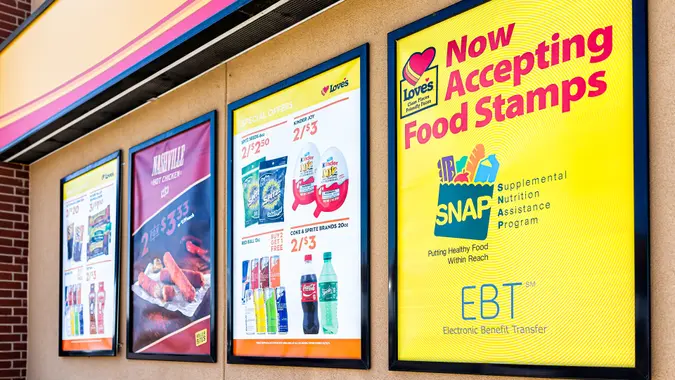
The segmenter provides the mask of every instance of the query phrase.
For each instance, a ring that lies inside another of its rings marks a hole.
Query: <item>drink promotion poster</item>
[[[242,364],[306,365],[345,368],[368,368],[369,363],[367,234],[368,230],[367,145],[367,44],[229,105],[228,152],[229,156],[228,275],[228,362]]]
[[[214,111],[156,137],[131,149],[129,155],[130,190],[129,219],[129,293],[127,357],[133,359],[147,359],[204,362],[216,362],[215,316],[216,306],[215,181],[215,115]]]
[[[632,0],[556,1],[465,0],[389,34],[390,144],[390,368],[397,370],[552,377],[644,379],[649,370],[649,246],[645,2]]]
[[[61,179],[61,203],[60,274],[59,356],[112,356],[116,355],[118,310],[120,184],[120,152],[118,151],[89,165]]]

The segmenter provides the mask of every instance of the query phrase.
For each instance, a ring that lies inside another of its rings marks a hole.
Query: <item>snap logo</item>
[[[442,157],[437,164],[440,181],[434,235],[439,237],[458,238],[478,240],[483,240],[487,239],[494,189],[494,185],[500,165],[495,154],[486,155],[485,149],[482,144],[477,144],[469,156],[464,156],[459,159],[455,160],[455,156]]]

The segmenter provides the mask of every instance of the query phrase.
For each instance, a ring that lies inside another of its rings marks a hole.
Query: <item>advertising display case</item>
[[[646,68],[646,2],[642,0],[600,1],[543,1],[529,2],[465,0],[389,34],[389,157],[390,369],[397,370],[552,377],[645,379],[649,376],[650,354],[649,209]]]
[[[117,349],[117,339],[119,288],[120,175],[121,160],[119,150],[63,178],[60,185],[61,193],[60,237],[59,336],[59,356],[115,356]]]
[[[227,106],[228,107],[228,323],[227,360],[232,363],[316,366],[369,369],[368,160],[368,101],[367,44]]]
[[[214,111],[134,147],[129,151],[129,218],[128,222],[129,284],[127,334],[127,357],[133,359],[146,359],[209,362],[216,362],[216,307],[217,303],[215,189],[216,178],[215,161],[215,115]]]

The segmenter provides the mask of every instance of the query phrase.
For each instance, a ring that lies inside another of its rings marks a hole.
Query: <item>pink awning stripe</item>
[[[3,148],[32,129],[92,92],[112,79],[151,55],[236,1],[234,0],[213,0],[189,16],[112,67],[70,92],[30,114],[15,121],[0,129],[0,148]],[[184,3],[173,14],[196,0],[189,0]],[[156,29],[166,20],[164,19],[152,27]],[[152,31],[148,29],[144,35]],[[135,39],[142,38],[142,35]]]

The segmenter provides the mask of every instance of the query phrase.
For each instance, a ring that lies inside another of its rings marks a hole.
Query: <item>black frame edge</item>
[[[483,4],[492,0],[463,0],[388,33],[387,50],[388,137],[389,203],[388,247],[389,251],[389,370],[402,371],[509,376],[565,378],[649,380],[651,375],[651,310],[650,259],[649,134],[648,84],[647,19],[647,0],[632,0],[633,55],[634,163],[635,258],[636,350],[635,368],[560,366],[463,363],[404,361],[398,359],[397,278],[397,171],[396,89],[397,81],[396,58],[396,44],[398,40]]]
[[[120,281],[121,251],[121,222],[122,218],[121,209],[121,190],[122,168],[122,150],[118,150],[64,177],[60,180],[59,197],[59,207],[60,211],[59,216],[59,284],[58,355],[60,357],[86,357],[109,356],[116,356],[118,345],[120,302],[120,291],[121,285]],[[113,314],[114,318],[112,345],[112,350],[80,351],[64,351],[62,346],[63,338],[63,298],[64,300],[63,287],[63,217],[64,213],[63,196],[63,188],[66,183],[116,159],[118,160],[116,186],[117,220],[116,222],[117,234],[114,238],[116,242],[116,246],[115,253],[116,257],[113,276],[115,297],[114,304],[115,310]]]
[[[370,370],[370,283],[369,240],[370,224],[369,149],[369,71],[369,44],[366,43],[270,86],[229,104],[227,108],[227,203],[227,252],[227,277],[226,281],[227,295],[227,336],[226,340],[227,364],[242,364],[313,367]],[[232,228],[233,176],[233,114],[235,110],[318,75],[335,67],[360,57],[360,70],[361,86],[360,90],[361,102],[360,130],[362,135],[361,146],[362,183],[361,188],[361,231],[362,235],[361,270],[361,296],[362,300],[361,317],[361,359],[325,359],[303,358],[286,358],[235,356],[233,352],[233,316],[232,299],[233,281],[232,266],[233,262],[232,247],[233,232]]]
[[[131,351],[133,318],[132,305],[133,294],[130,290],[127,297],[126,320],[127,332],[126,359],[208,363],[217,363],[217,347],[218,343],[217,324],[218,313],[217,304],[218,271],[217,220],[217,140],[217,111],[213,110],[192,120],[171,129],[130,148],[128,155],[127,230],[127,283],[126,288],[130,289],[133,279],[132,261],[133,257],[132,215],[133,211],[133,158],[135,153],[193,128],[206,122],[210,122],[210,146],[211,154],[210,163],[211,167],[210,190],[211,205],[210,209],[212,221],[210,230],[212,242],[211,248],[214,253],[211,257],[211,276],[212,280],[210,305],[211,309],[210,324],[211,331],[209,336],[210,354],[205,355],[135,353]]]

